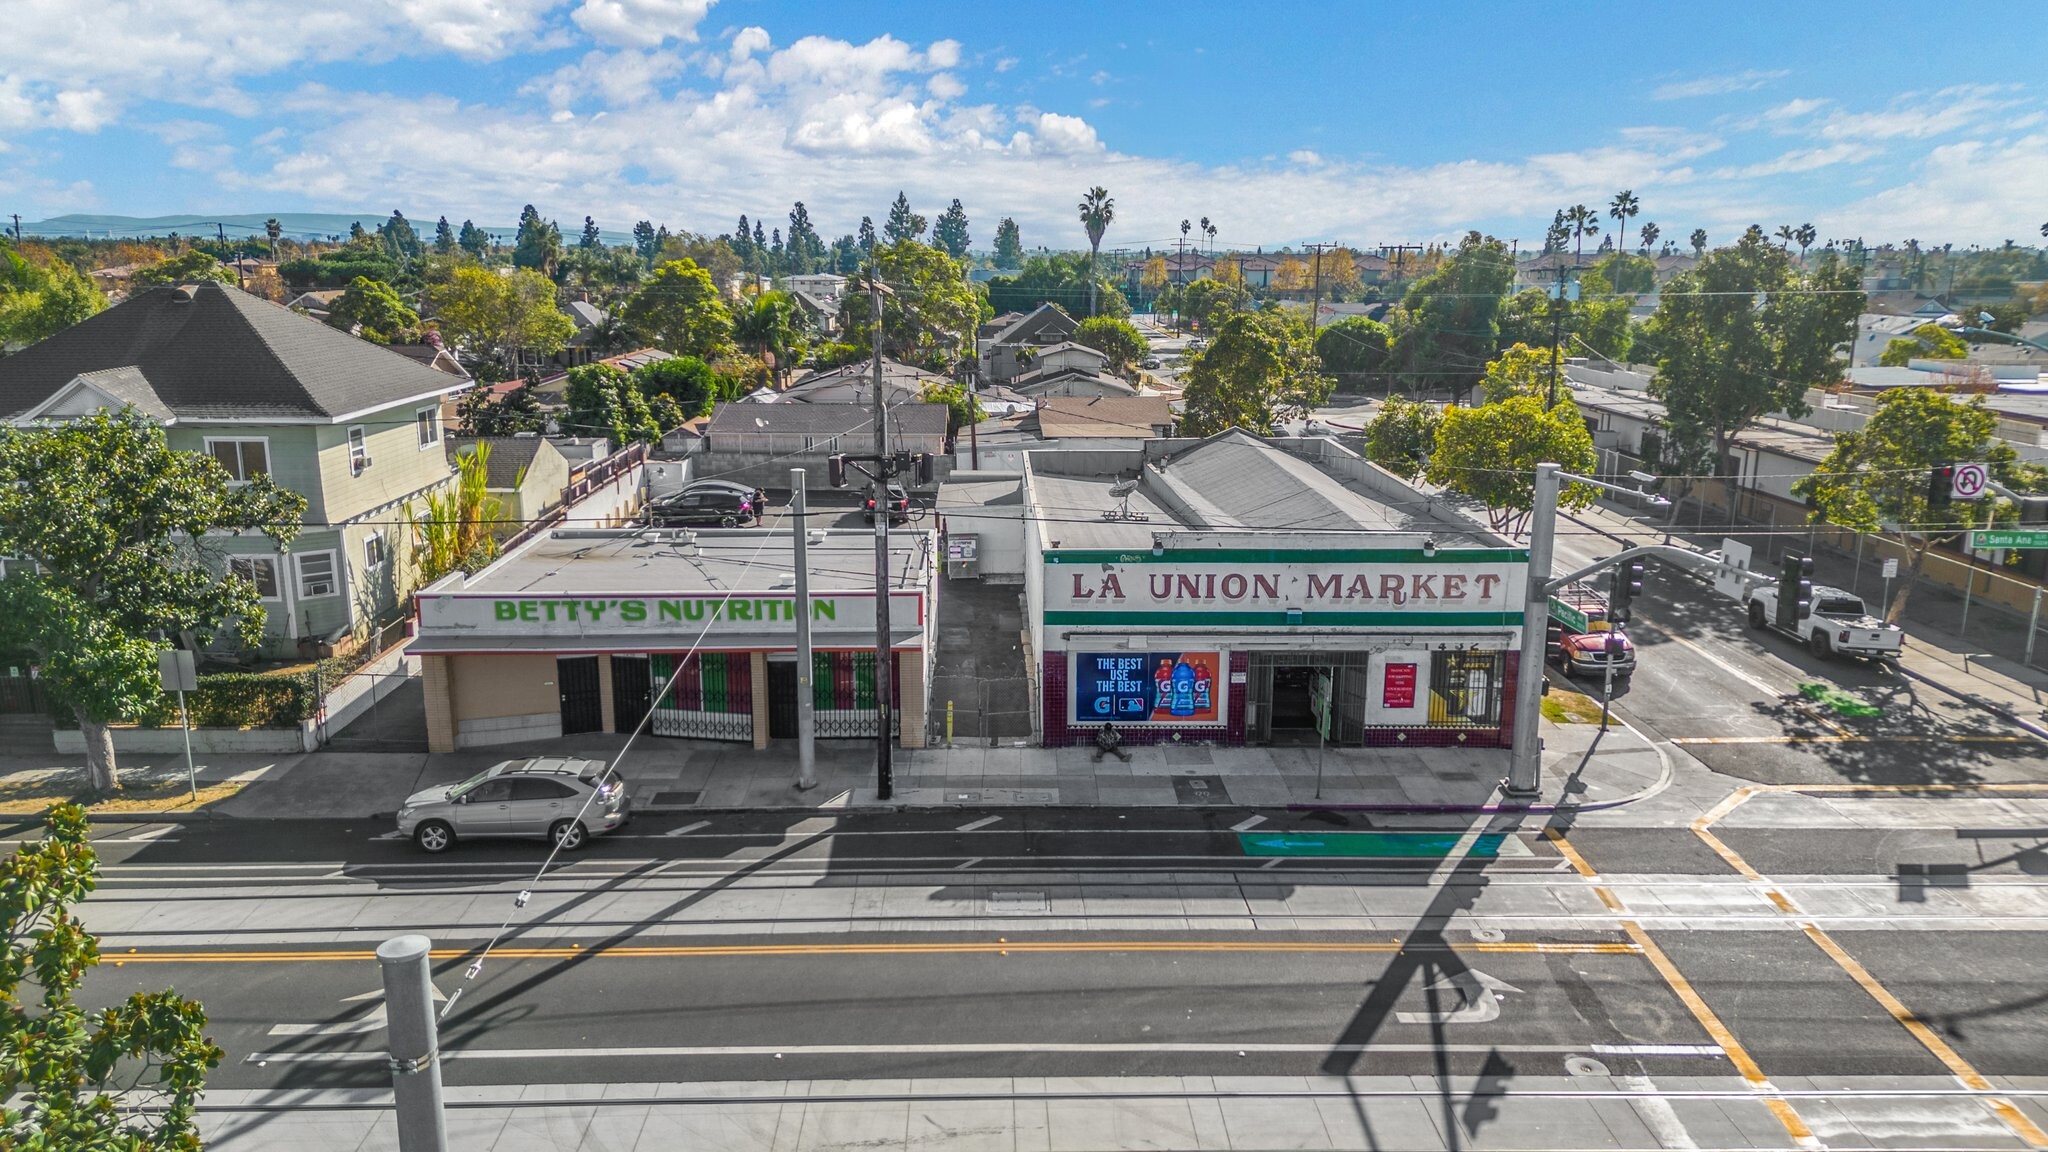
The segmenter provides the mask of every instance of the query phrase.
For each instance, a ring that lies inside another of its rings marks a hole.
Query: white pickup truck
[[[1902,647],[1903,633],[1898,626],[1881,621],[1870,614],[1859,596],[1831,586],[1812,587],[1809,613],[1788,633],[1803,641],[1816,656],[1827,657],[1838,654],[1881,660],[1896,660]],[[1746,597],[1749,626],[1787,631],[1777,625],[1778,585],[1767,584],[1750,588]]]

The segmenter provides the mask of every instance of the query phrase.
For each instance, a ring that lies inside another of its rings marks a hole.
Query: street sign
[[[1885,558],[1882,565],[1881,574],[1883,578],[1889,580],[1897,577],[1899,570],[1899,559],[1895,558]]]
[[[2048,549],[2048,530],[1979,530],[1972,532],[1972,548],[1976,550],[1999,548],[2010,549]]]
[[[1549,617],[1563,624],[1568,630],[1576,632],[1589,632],[1589,619],[1583,611],[1565,603],[1556,597],[1552,597],[1549,602]]]
[[[198,687],[193,651],[180,649],[160,651],[159,656],[159,669],[162,688],[170,692],[196,692]]]
[[[1951,495],[1954,500],[1974,500],[1983,495],[1988,485],[1988,465],[1981,463],[1959,463],[1954,466],[1951,484]]]
[[[1327,740],[1330,733],[1332,677],[1328,672],[1318,672],[1315,677],[1311,703],[1319,736]]]
[[[1721,547],[1721,557],[1714,573],[1714,583],[1717,593],[1738,601],[1746,600],[1749,583],[1747,577],[1753,557],[1751,548],[1748,544],[1724,537]]]

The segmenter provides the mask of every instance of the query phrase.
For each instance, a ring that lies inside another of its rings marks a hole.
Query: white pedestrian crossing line
[[[971,832],[988,827],[1001,821],[1003,817],[995,814],[960,826],[956,831],[965,832]]]

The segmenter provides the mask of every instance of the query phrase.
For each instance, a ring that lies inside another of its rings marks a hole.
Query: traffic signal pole
[[[1502,787],[1503,796],[1518,800],[1532,800],[1540,793],[1542,754],[1540,735],[1540,706],[1543,690],[1550,598],[1558,589],[1597,572],[1642,557],[1658,557],[1690,564],[1701,560],[1701,553],[1669,545],[1645,545],[1631,548],[1559,577],[1551,575],[1559,497],[1562,483],[1580,484],[1640,498],[1641,491],[1565,472],[1555,463],[1540,463],[1536,468],[1529,534],[1527,579],[1515,700],[1510,772]]]

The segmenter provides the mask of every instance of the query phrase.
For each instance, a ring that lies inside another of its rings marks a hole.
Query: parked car
[[[1145,369],[1156,369],[1161,366],[1161,362],[1159,358],[1155,356],[1147,356],[1141,360],[1140,366]]]
[[[890,522],[894,524],[907,522],[910,517],[910,501],[906,490],[899,485],[891,484],[887,488]],[[873,496],[870,495],[863,500],[863,516],[870,524],[875,520],[875,502]]]
[[[721,482],[704,482],[650,502],[643,513],[646,523],[653,527],[741,527],[753,522],[742,510],[751,500],[751,489]]]
[[[562,851],[576,851],[592,836],[616,831],[630,820],[630,800],[622,777],[606,773],[604,761],[550,756],[506,761],[457,784],[427,789],[409,796],[397,813],[397,830],[427,853],[442,853],[464,838],[519,837],[552,840]]]
[[[1568,676],[1585,675],[1604,676],[1610,667],[1616,675],[1628,676],[1636,669],[1636,648],[1623,629],[1609,622],[1607,598],[1592,585],[1582,580],[1561,588],[1551,596],[1548,655]]]

